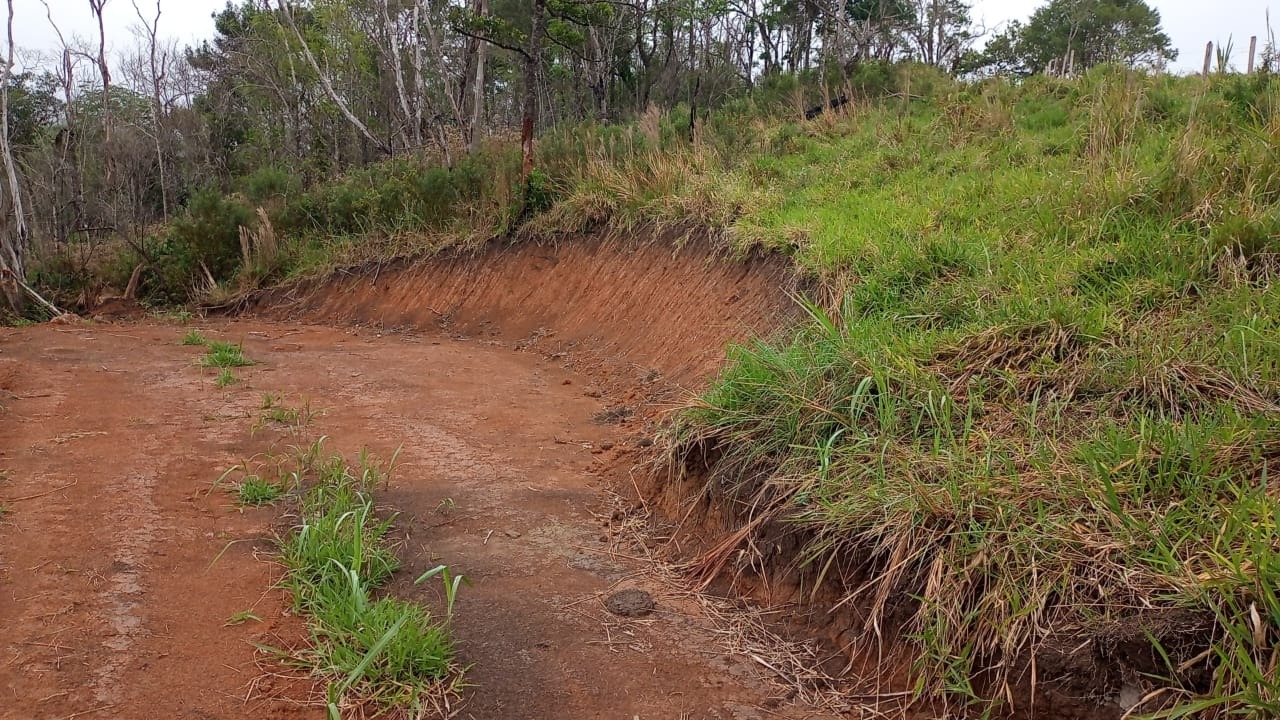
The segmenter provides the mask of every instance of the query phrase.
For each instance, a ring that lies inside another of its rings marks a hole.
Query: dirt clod
[[[655,609],[656,605],[650,593],[639,589],[632,588],[618,591],[607,598],[605,607],[613,614],[625,617],[640,617],[649,615]]]
[[[614,447],[614,443],[607,441],[601,443],[600,449],[606,451],[610,450]]]
[[[595,414],[592,419],[595,422],[603,424],[618,423],[632,416],[634,412],[633,409],[627,406],[615,406]]]

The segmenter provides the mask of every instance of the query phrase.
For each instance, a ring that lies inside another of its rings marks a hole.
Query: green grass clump
[[[170,309],[166,310],[154,310],[150,314],[157,319],[183,325],[188,323],[196,316],[191,311],[183,309]]]
[[[197,330],[193,329],[187,332],[183,337],[181,341],[181,345],[186,346],[205,346],[208,342],[204,335]]]
[[[288,662],[333,678],[329,688],[329,714],[336,719],[345,705],[371,703],[379,708],[406,707],[416,711],[454,691],[461,679],[447,623],[433,617],[421,606],[389,597],[375,598],[374,593],[400,565],[386,538],[393,519],[377,519],[371,492],[384,478],[383,471],[362,455],[357,472],[339,455],[323,459],[314,451],[305,466],[317,476],[304,493],[300,502],[301,524],[280,541],[281,559],[287,570],[282,585],[290,592],[296,610],[311,619],[311,642],[308,648],[284,654]]]
[[[408,707],[419,709],[454,682],[450,676],[455,672],[453,643],[447,628],[438,622],[421,606],[392,598],[369,600],[354,583],[345,597],[336,594],[320,607],[312,625],[311,646],[293,657],[295,662],[330,669],[343,679],[329,687],[330,716],[337,718],[346,695],[384,707]]]
[[[205,367],[227,368],[248,366],[255,363],[244,356],[242,344],[235,344],[218,341],[208,341],[207,346],[208,350],[199,363]]]
[[[264,395],[257,418],[252,429],[256,432],[269,427],[279,427],[292,434],[297,435],[310,425],[320,412],[312,409],[310,400],[304,400],[300,405],[292,406],[284,404],[281,398],[268,393]]]
[[[241,505],[258,506],[273,503],[283,494],[285,489],[283,484],[270,481],[256,475],[248,475],[236,487],[237,500]]]
[[[215,386],[219,388],[225,388],[240,381],[229,368],[222,368],[214,382]]]

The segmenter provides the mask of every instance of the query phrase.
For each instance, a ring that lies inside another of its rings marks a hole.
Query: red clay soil
[[[0,330],[0,600],[0,718],[323,718],[310,682],[264,678],[252,642],[291,646],[306,637],[301,622],[286,615],[271,554],[279,509],[240,510],[214,483],[223,470],[284,440],[278,434],[250,432],[265,391],[320,410],[312,429],[348,455],[366,447],[385,457],[401,446],[396,475],[378,500],[400,514],[394,526],[406,564],[392,590],[440,608],[436,590],[406,580],[443,561],[472,579],[456,607],[455,629],[470,683],[459,718],[722,718],[825,717],[787,701],[757,660],[728,651],[692,600],[654,578],[646,561],[616,551],[610,526],[619,516],[602,473],[647,443],[641,419],[621,413],[609,386],[663,378],[693,385],[722,360],[724,343],[771,326],[790,304],[778,284],[788,278],[780,263],[716,264],[706,249],[616,245],[594,241],[556,247],[527,246],[479,259],[461,258],[415,267],[371,269],[326,285],[310,284],[258,299],[257,311],[280,318],[429,327],[444,319],[450,333],[395,333],[246,320],[201,323],[198,328],[211,338],[242,341],[255,366],[236,370],[243,382],[217,390],[211,372],[194,366],[199,349],[178,345],[188,327],[153,323],[54,325]],[[634,587],[654,593],[658,610],[643,618],[619,618],[606,611],[603,598],[613,589]],[[262,620],[235,625],[227,619],[248,609]]]
[[[726,344],[776,329],[796,314],[797,306],[790,296],[799,285],[789,260],[777,255],[758,255],[730,260],[707,241],[691,241],[680,248],[656,235],[648,240],[611,240],[601,236],[578,237],[558,243],[525,243],[507,248],[492,245],[477,253],[461,252],[427,262],[362,267],[319,280],[305,281],[259,295],[252,304],[252,314],[279,319],[365,324],[393,328],[446,328],[455,333],[538,345],[551,351],[578,350],[579,359],[591,358],[607,369],[631,368],[637,371],[623,381],[634,386],[636,377],[655,370],[666,385],[697,386],[724,362]]]
[[[400,513],[395,533],[404,540],[405,579],[444,561],[472,579],[456,607],[456,632],[471,683],[461,718],[800,717],[799,709],[776,705],[756,663],[725,651],[688,602],[648,576],[645,564],[614,553],[604,541],[612,507],[594,470],[598,445],[630,442],[627,430],[591,419],[605,407],[588,380],[561,367],[562,360],[472,341],[240,321],[200,326],[207,336],[245,342],[245,353],[260,364],[237,371],[244,381],[220,391],[210,373],[193,365],[199,349],[178,345],[187,327],[145,324],[52,326],[0,330],[0,465],[6,473],[0,496],[8,510],[0,526],[0,617],[6,630],[0,658],[0,718],[250,718],[323,717],[318,707],[300,705],[311,688],[262,680],[250,641],[287,646],[302,641],[304,628],[283,613],[269,539],[277,509],[239,510],[213,483],[224,469],[282,439],[275,433],[250,434],[264,391],[322,410],[313,425],[338,450],[369,448],[385,458],[402,445],[395,477],[378,499]],[[647,588],[658,597],[658,610],[646,618],[622,619],[606,613],[602,598],[614,586]],[[397,589],[438,607],[436,590],[400,582]],[[247,609],[264,620],[227,626],[227,619]]]

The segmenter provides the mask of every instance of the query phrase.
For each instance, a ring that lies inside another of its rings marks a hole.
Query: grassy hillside
[[[1139,710],[1280,717],[1280,485],[1272,476],[1280,462],[1280,84],[1270,76],[1170,79],[1099,68],[1081,79],[960,84],[917,67],[864,73],[853,102],[812,121],[799,120],[809,97],[786,80],[717,111],[689,138],[680,112],[647,114],[628,126],[564,128],[543,138],[525,216],[514,148],[496,141],[449,172],[399,160],[304,191],[283,174],[257,173],[234,196],[204,195],[157,240],[162,261],[146,282],[157,296],[181,296],[202,263],[227,292],[335,264],[512,236],[660,225],[712,231],[736,249],[763,246],[789,254],[826,289],[803,326],[782,337],[733,349],[729,370],[669,428],[677,455],[714,449],[733,496],[775,518],[797,524],[811,539],[804,558],[832,582],[845,575],[867,578],[866,596],[920,598],[905,629],[917,651],[921,692],[983,702],[1004,696],[1017,662],[1038,649],[1129,623],[1163,643],[1143,687],[1156,693]],[[1175,608],[1184,643],[1152,629]],[[236,228],[256,227],[246,264]]]
[[[1179,609],[1181,646],[1162,647],[1158,672],[1143,681],[1147,690],[1165,689],[1140,710],[1170,708],[1262,718],[1280,715],[1280,533],[1280,485],[1272,476],[1280,467],[1280,86],[1266,78],[1210,82],[1098,72],[1078,81],[952,88],[932,102],[857,108],[846,117],[772,129],[772,148],[726,173],[733,187],[760,187],[764,202],[743,205],[726,227],[730,237],[790,247],[799,263],[829,280],[835,307],[810,306],[811,321],[783,340],[735,348],[730,368],[673,429],[678,453],[715,448],[731,494],[753,509],[803,525],[812,538],[805,557],[830,580],[844,574],[871,579],[851,591],[920,598],[910,624],[923,689],[963,698],[999,698],[1026,668],[1011,661],[1039,648],[1105,632],[1127,621],[1157,628],[1161,609]]]

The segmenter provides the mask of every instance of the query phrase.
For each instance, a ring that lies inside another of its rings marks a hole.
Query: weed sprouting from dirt
[[[153,310],[149,313],[150,317],[163,322],[168,322],[180,325],[184,325],[188,323],[197,316],[189,310],[179,308],[177,309],[167,309]]]
[[[236,344],[219,341],[208,341],[207,346],[207,352],[200,360],[200,364],[205,367],[228,368],[249,366],[255,363],[244,356],[242,344]]]
[[[259,622],[263,620],[251,610],[244,610],[236,613],[231,616],[225,621],[224,626],[234,626],[243,624],[250,621]]]
[[[392,710],[417,718],[430,709],[443,715],[462,684],[462,669],[457,666],[448,624],[461,577],[452,575],[442,566],[419,578],[419,582],[440,574],[445,586],[446,609],[444,618],[437,618],[421,605],[378,593],[401,564],[387,535],[396,516],[379,517],[373,498],[374,489],[386,482],[396,457],[383,465],[363,451],[354,463],[325,450],[325,437],[290,444],[284,454],[270,453],[227,470],[214,487],[236,473],[242,475],[234,487],[239,504],[260,505],[288,499],[296,507],[297,525],[276,541],[285,573],[279,585],[289,593],[294,611],[309,620],[309,643],[299,649],[260,648],[279,661],[328,680],[325,702],[331,719],[337,720],[352,708],[365,708],[377,715]],[[280,396],[264,394],[257,429],[268,424],[283,424],[296,438],[314,417],[308,403],[297,409],[282,405]]]
[[[269,481],[257,475],[248,475],[240,481],[236,487],[237,502],[242,505],[253,506],[259,506],[275,502],[285,491],[284,483]]]
[[[263,411],[260,416],[259,420],[261,424],[276,423],[283,425],[297,425],[304,414],[297,408],[290,408],[277,406]]]
[[[305,400],[298,406],[284,405],[281,397],[269,393],[264,395],[261,403],[258,417],[253,426],[255,432],[271,426],[282,427],[296,434],[310,425],[320,412],[312,409],[310,400]]]
[[[205,336],[198,330],[192,329],[187,332],[183,337],[181,341],[181,345],[186,346],[205,346],[208,342]]]
[[[219,388],[225,388],[236,383],[240,382],[240,379],[234,374],[230,368],[222,368],[214,381],[214,385]]]

